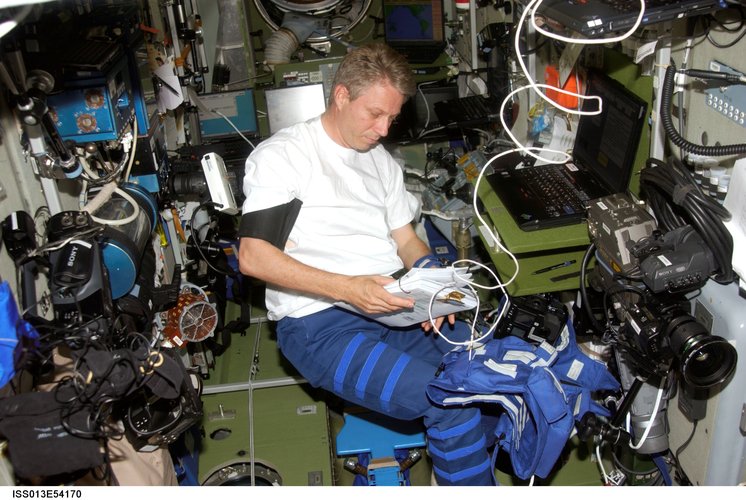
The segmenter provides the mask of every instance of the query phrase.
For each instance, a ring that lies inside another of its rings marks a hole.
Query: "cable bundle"
[[[677,158],[670,158],[668,163],[650,157],[646,162],[646,167],[641,173],[641,190],[646,196],[660,227],[667,232],[687,224],[692,225],[704,240],[713,254],[718,267],[717,273],[711,278],[720,283],[730,283],[734,278],[732,267],[733,239],[722,221],[730,219],[730,213],[714,199],[703,192],[694,180],[691,174]]]

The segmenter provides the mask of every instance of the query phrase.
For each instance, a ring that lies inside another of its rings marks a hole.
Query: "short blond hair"
[[[376,43],[357,48],[348,53],[341,62],[333,81],[332,90],[341,84],[346,87],[352,100],[358,97],[372,85],[387,82],[406,98],[413,96],[416,92],[416,84],[412,70],[404,56],[387,45],[380,43]],[[330,104],[334,101],[333,91],[330,98]]]

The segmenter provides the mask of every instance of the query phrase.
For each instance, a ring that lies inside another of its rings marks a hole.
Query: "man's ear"
[[[334,101],[337,105],[342,106],[350,101],[350,96],[349,91],[346,86],[342,85],[343,84],[338,84],[334,89]]]

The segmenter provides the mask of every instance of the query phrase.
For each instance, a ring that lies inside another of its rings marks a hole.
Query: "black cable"
[[[705,146],[692,143],[679,134],[674,125],[671,117],[672,99],[674,88],[674,81],[676,70],[675,66],[671,64],[666,69],[661,93],[660,116],[661,123],[666,134],[670,141],[683,150],[687,152],[705,156],[721,156],[740,155],[746,153],[746,143],[717,146]]]
[[[692,175],[679,160],[672,158],[668,163],[652,158],[647,160],[646,167],[642,170],[640,178],[640,188],[648,200],[660,227],[666,231],[670,231],[688,224],[699,234],[712,253],[716,268],[712,270],[714,280],[720,283],[730,283],[734,278],[732,266],[733,242],[731,234],[722,221],[730,219],[730,213],[714,199],[704,193],[696,183]]]
[[[736,28],[728,28],[725,23],[718,20],[714,14],[709,15],[707,19],[707,23],[713,22],[725,32],[735,33],[743,29],[746,22],[746,16],[743,7],[739,6],[740,19]],[[708,26],[708,31],[706,37],[707,39],[714,47],[722,49],[733,47],[735,45],[746,35],[746,30],[743,30],[737,37],[725,45],[715,41],[712,37],[712,31]]]
[[[738,26],[734,28],[729,28],[727,25],[728,23],[721,22],[714,13],[708,16],[708,21],[714,23],[725,31],[735,33],[745,26],[744,11],[740,5],[738,11],[739,9],[740,18],[738,21]],[[734,24],[737,21],[733,21]]]
[[[195,219],[198,212],[202,209],[208,207],[214,207],[218,205],[213,202],[204,202],[194,209],[190,222],[191,235],[194,241],[194,245],[202,258],[211,269],[220,275],[233,277],[237,276],[237,272],[227,272],[216,267],[215,267],[205,255],[201,247],[202,242],[200,241],[198,232],[204,225],[199,228],[195,228]]]
[[[588,299],[586,284],[586,274],[588,265],[596,247],[594,243],[591,243],[585,253],[582,260],[580,270],[580,285],[579,290],[583,307],[591,323],[592,328],[599,334],[604,334],[605,329],[596,319]]]
[[[697,428],[698,420],[694,420],[690,434],[683,444],[679,446],[674,454],[674,458],[678,468],[681,469],[680,461],[679,460],[679,456],[690,443],[694,436]]]

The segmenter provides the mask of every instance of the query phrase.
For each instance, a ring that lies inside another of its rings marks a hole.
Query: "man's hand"
[[[430,332],[433,326],[430,320],[427,320],[420,324],[422,328],[425,332]],[[439,331],[446,317],[442,316],[434,319],[435,328]],[[456,320],[455,314],[451,314],[447,316],[448,322],[452,327],[455,323],[455,318]]]
[[[406,298],[399,297],[388,292],[383,287],[395,279],[386,276],[372,275],[366,276],[351,276],[346,280],[344,297],[342,300],[356,307],[362,311],[369,314],[376,314],[389,313],[404,309],[408,309],[414,307],[414,300]]]

